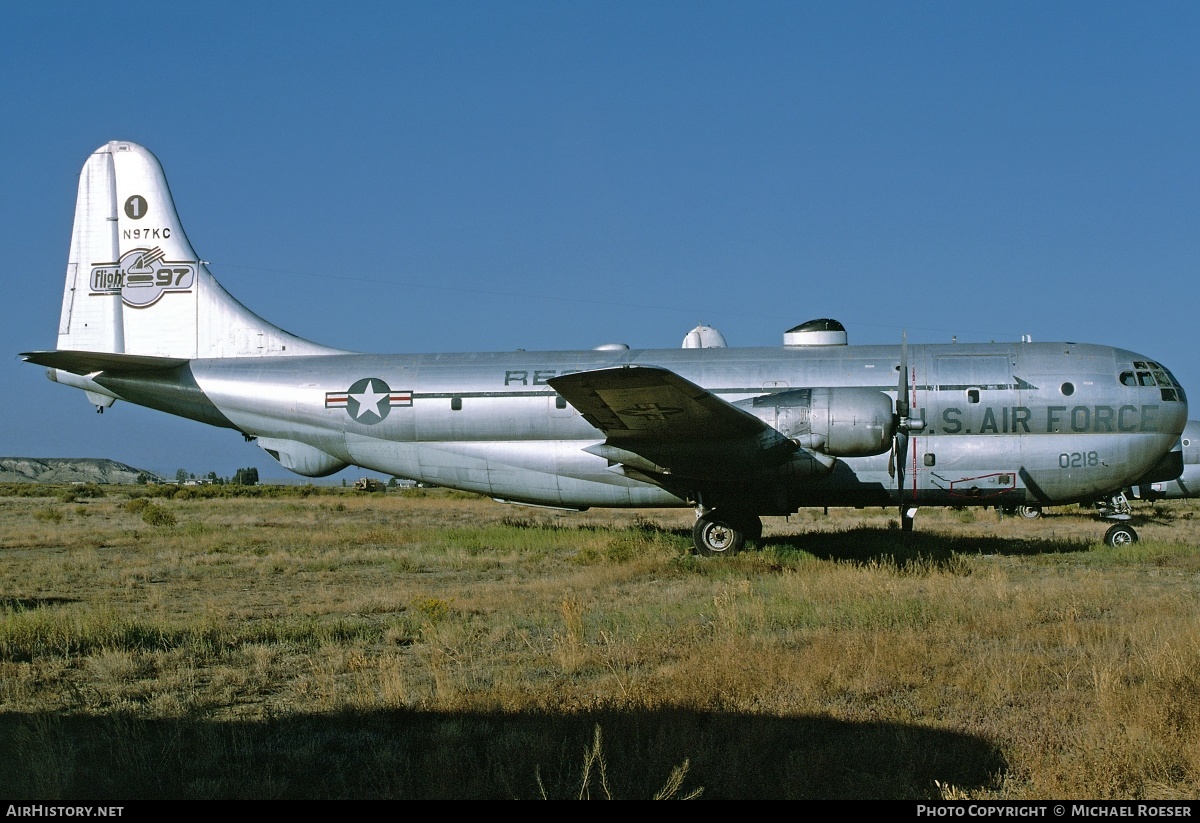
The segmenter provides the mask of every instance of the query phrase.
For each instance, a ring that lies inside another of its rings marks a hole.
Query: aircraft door
[[[930,486],[963,501],[995,498],[1015,490],[1022,459],[1020,441],[1012,438],[1026,422],[1020,397],[1015,385],[1011,357],[1007,354],[935,355],[929,383],[930,393],[935,399],[931,427],[940,436],[929,439],[937,448],[928,449],[922,462],[929,473]]]

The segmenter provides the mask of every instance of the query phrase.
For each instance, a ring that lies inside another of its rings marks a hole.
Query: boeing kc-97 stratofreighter
[[[1077,343],[1017,343],[849,346],[841,323],[815,320],[787,331],[781,347],[739,348],[715,345],[716,335],[695,333],[678,349],[631,349],[623,345],[576,351],[390,355],[352,353],[312,343],[264,321],[219,286],[184,234],[159,161],[139,144],[113,141],[92,153],[81,174],[56,350],[24,353],[56,382],[81,389],[100,411],[118,399],[240,432],[294,473],[324,477],[350,465],[517,503],[581,510],[591,507],[695,507],[695,548],[703,555],[733,553],[761,534],[761,516],[786,515],[810,506],[895,506],[907,531],[919,506],[1053,504],[1092,501],[1119,494],[1136,480],[1173,479],[1182,471],[1175,446],[1188,418],[1185,394],[1167,368],[1145,356],[1117,348]],[[1110,529],[1110,542],[1137,539],[1123,522]]]

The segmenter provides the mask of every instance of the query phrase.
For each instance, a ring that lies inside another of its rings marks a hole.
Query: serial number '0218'
[[[1088,451],[1090,452],[1063,453],[1058,456],[1059,464],[1061,468],[1067,468],[1091,466],[1096,466],[1100,463],[1097,451]]]

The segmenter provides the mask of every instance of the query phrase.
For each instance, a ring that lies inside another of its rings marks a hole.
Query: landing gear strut
[[[1124,492],[1117,492],[1104,501],[1097,503],[1101,518],[1124,521],[1130,520],[1132,516],[1132,508]]]
[[[1105,544],[1109,546],[1119,546],[1137,543],[1139,539],[1136,531],[1127,521],[1132,520],[1132,508],[1123,492],[1117,492],[1104,501],[1098,504],[1102,518],[1119,521],[1108,529],[1104,538]]]
[[[746,540],[758,540],[762,535],[762,522],[756,515],[723,515],[715,510],[711,510],[698,516],[693,528],[693,540],[697,553],[703,556],[719,556],[736,554],[744,547]]]

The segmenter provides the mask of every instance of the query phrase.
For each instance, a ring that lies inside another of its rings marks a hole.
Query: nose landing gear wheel
[[[1112,525],[1107,531],[1104,538],[1105,544],[1109,546],[1119,546],[1137,543],[1139,539],[1136,531],[1130,526],[1123,523]]]

